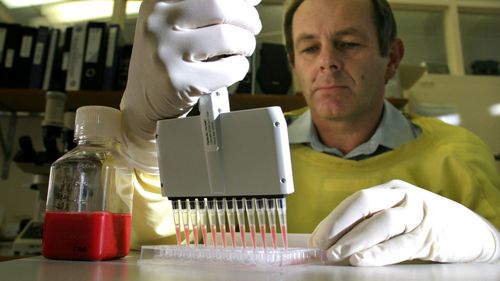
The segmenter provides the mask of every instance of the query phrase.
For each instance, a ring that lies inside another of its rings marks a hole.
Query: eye
[[[310,46],[302,48],[300,52],[306,54],[311,54],[315,53],[319,50],[319,46],[315,45],[311,45],[313,46]]]
[[[341,41],[336,43],[336,47],[340,50],[350,50],[355,49],[361,46],[361,44],[355,42]]]

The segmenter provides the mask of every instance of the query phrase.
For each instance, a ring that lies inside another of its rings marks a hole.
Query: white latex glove
[[[123,140],[124,150],[134,167],[144,171],[157,172],[157,161],[155,145],[155,129],[157,120],[182,116],[188,112],[197,101],[200,95],[228,86],[242,79],[248,71],[249,64],[246,56],[250,56],[255,48],[255,36],[261,29],[261,23],[255,6],[261,0],[174,0],[157,1],[146,0],[142,2],[137,22],[127,85],[120,105],[123,115]]]
[[[453,201],[400,180],[394,180],[387,183],[357,192],[346,199],[318,225],[309,240],[309,247],[326,249],[328,259],[336,263],[348,258],[351,264],[361,266],[374,266],[391,264],[416,259],[440,262],[497,262],[500,257],[500,235],[494,226],[464,206]]]

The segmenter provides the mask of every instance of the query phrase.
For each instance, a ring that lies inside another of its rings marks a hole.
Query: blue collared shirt
[[[308,144],[315,150],[347,159],[352,159],[359,160],[380,154],[386,151],[394,149],[403,144],[413,140],[421,133],[421,129],[417,126],[411,123],[402,113],[386,100],[384,104],[384,109],[382,118],[375,132],[369,140],[361,144],[346,154],[335,148],[329,147],[323,144],[320,139],[311,118],[310,110],[308,110],[298,117],[288,128],[289,141],[291,144],[302,143]]]

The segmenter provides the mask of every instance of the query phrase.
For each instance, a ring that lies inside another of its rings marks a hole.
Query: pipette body
[[[239,231],[245,232],[247,225],[250,232],[255,231],[255,214],[257,214],[262,247],[266,247],[266,217],[269,224],[269,229],[275,233],[271,236],[276,237],[276,216],[278,216],[282,231],[286,229],[285,213],[284,202],[286,195],[293,193],[293,182],[286,122],[280,107],[270,107],[230,112],[227,90],[222,89],[208,95],[202,96],[199,103],[200,116],[162,120],[157,123],[157,144],[162,194],[174,202],[174,214],[180,214],[181,220],[196,219],[201,222],[180,222],[176,220],[177,227],[185,226],[184,242],[189,244],[190,238],[185,228],[201,225],[203,239],[206,240],[206,225],[202,221],[208,222],[212,237],[212,246],[218,246],[218,240],[213,232],[218,231],[221,235],[222,248],[228,246],[225,234],[228,229],[231,235],[230,246],[235,247],[237,243],[235,234],[237,217]],[[182,208],[195,201],[200,202],[199,217],[189,215],[189,210],[183,212]],[[239,243],[243,248],[247,245],[242,233]],[[252,247],[258,247],[253,232]],[[282,233],[284,245],[286,248],[286,233]],[[277,245],[275,237],[272,242],[273,248]]]

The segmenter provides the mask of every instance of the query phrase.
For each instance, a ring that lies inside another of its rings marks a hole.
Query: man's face
[[[299,7],[295,14],[292,25],[295,63],[293,67],[303,89],[304,95],[314,118],[333,120],[353,121],[364,116],[370,111],[381,107],[383,100],[385,80],[393,75],[387,72],[389,58],[381,57],[373,16],[371,0],[306,0]]]

